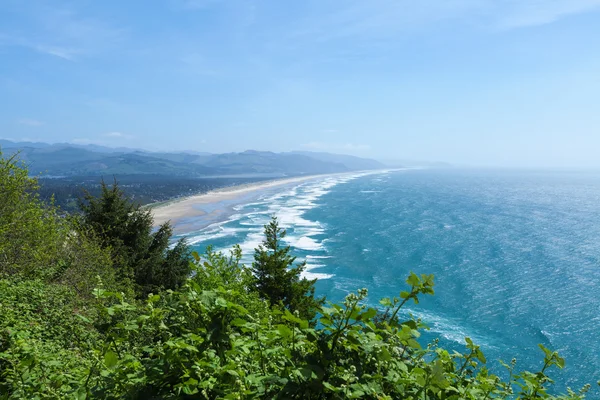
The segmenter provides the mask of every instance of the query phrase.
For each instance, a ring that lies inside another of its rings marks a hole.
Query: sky
[[[344,153],[387,160],[398,159],[441,161],[464,165],[531,167],[600,167],[600,0],[184,0],[122,1],[0,0],[0,137],[11,140],[86,143],[151,149],[226,152],[250,149],[276,151],[305,150]]]

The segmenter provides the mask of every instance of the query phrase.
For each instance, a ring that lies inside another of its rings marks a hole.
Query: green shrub
[[[83,295],[89,296],[93,287],[97,284],[96,277],[101,276],[106,285],[116,285],[109,251],[102,249],[90,230],[80,225],[72,218],[68,218],[60,214],[58,209],[52,206],[47,206],[41,202],[37,193],[38,188],[36,179],[29,177],[27,169],[17,161],[16,156],[6,159],[0,154],[0,227],[0,276],[17,276],[30,279],[41,279],[48,282],[63,282]]]

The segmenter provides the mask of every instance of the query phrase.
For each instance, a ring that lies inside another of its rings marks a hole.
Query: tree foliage
[[[100,276],[106,284],[110,286],[115,283],[111,267],[112,261],[109,253],[101,248],[90,230],[80,225],[74,219],[62,216],[57,208],[45,204],[39,200],[37,180],[29,176],[27,168],[17,160],[16,155],[9,158],[3,158],[0,152],[0,275],[7,275],[39,279],[49,282],[63,282],[80,293],[91,293],[91,289],[96,285],[96,277]]]
[[[88,193],[80,203],[83,224],[91,228],[98,236],[104,248],[110,249],[115,268],[120,280],[132,282],[139,296],[144,297],[150,293],[156,293],[162,289],[176,289],[183,283],[189,274],[189,249],[183,238],[170,248],[170,242],[173,232],[169,222],[162,225],[153,232],[153,218],[150,210],[143,209],[124,194],[116,181],[110,187],[102,180],[101,193],[97,198]]]
[[[254,259],[251,270],[254,276],[253,285],[260,295],[269,301],[271,305],[281,304],[290,311],[296,311],[304,318],[312,320],[323,303],[324,299],[316,299],[314,285],[316,281],[300,277],[305,268],[306,262],[293,266],[296,258],[290,254],[290,246],[282,246],[282,240],[286,235],[286,231],[279,227],[277,218],[273,217],[269,224],[264,227],[265,238],[262,244],[255,250]]]

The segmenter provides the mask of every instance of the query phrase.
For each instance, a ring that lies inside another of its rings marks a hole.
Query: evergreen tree
[[[286,236],[286,231],[279,227],[277,218],[273,217],[270,223],[265,226],[265,239],[259,247],[255,249],[254,259],[251,270],[253,274],[253,288],[265,299],[269,300],[271,305],[281,304],[291,311],[298,311],[302,318],[312,320],[323,303],[325,298],[318,299],[314,297],[315,290],[314,285],[317,279],[309,280],[300,277],[305,268],[306,262],[301,263],[293,267],[296,257],[290,255],[290,246],[281,246],[281,240]]]
[[[183,238],[170,250],[169,243],[173,232],[169,223],[165,223],[153,232],[153,218],[151,212],[143,209],[124,194],[115,180],[111,188],[102,180],[100,196],[95,197],[87,193],[83,201],[80,201],[83,223],[93,229],[100,239],[104,247],[111,249],[113,261],[120,279],[133,282],[138,295],[143,297],[151,292],[155,293],[162,289],[177,289],[190,274],[190,250]]]

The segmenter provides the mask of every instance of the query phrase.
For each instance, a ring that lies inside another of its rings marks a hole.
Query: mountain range
[[[238,153],[215,154],[199,152],[151,152],[138,149],[124,148],[113,148],[95,145],[80,145],[65,143],[52,144],[37,142],[16,142],[0,139],[0,149],[6,156],[19,152],[19,158],[27,164],[32,175],[55,176],[84,176],[125,174],[129,175],[144,174],[195,177],[228,176],[282,176],[329,173],[386,168],[384,164],[375,160],[346,155],[300,151],[279,153],[250,150]]]

